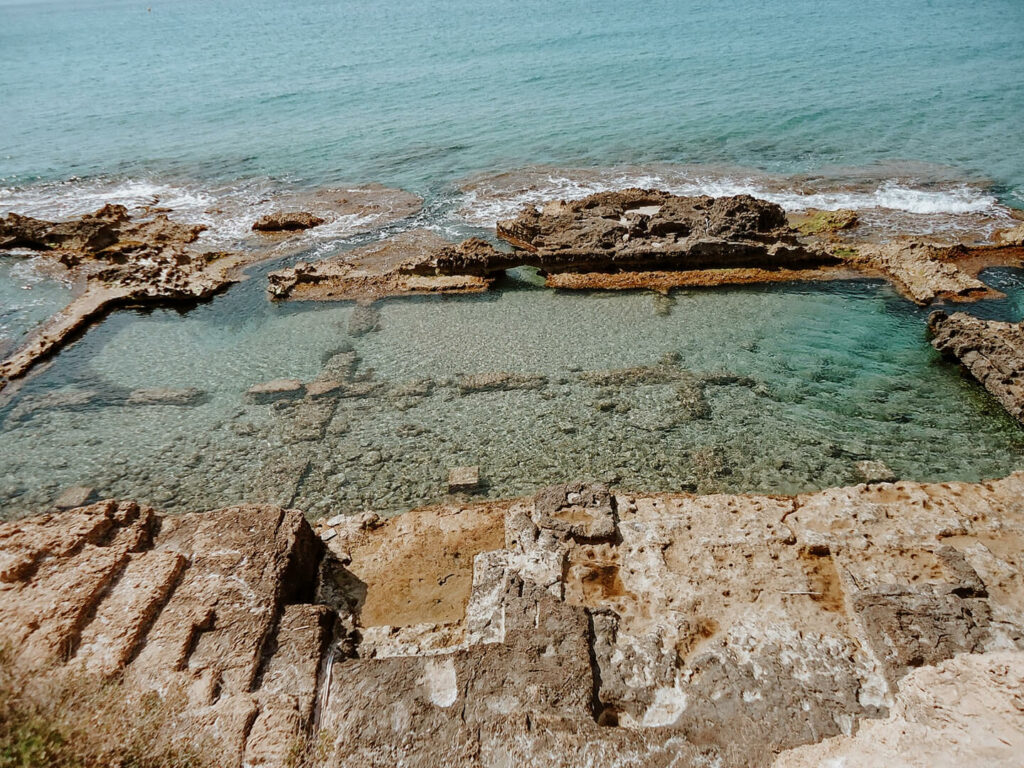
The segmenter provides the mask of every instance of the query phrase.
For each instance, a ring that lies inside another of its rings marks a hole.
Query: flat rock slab
[[[301,398],[305,392],[305,385],[299,379],[276,379],[270,381],[254,385],[247,390],[246,397],[249,401],[259,404],[271,403],[280,400]]]
[[[91,487],[79,486],[75,486],[66,489],[58,496],[53,505],[57,509],[62,510],[71,509],[77,507],[85,506],[94,495],[94,491]]]
[[[478,466],[464,466],[450,469],[448,475],[448,489],[450,493],[469,492],[476,490],[480,484],[480,474]]]
[[[489,289],[494,274],[516,263],[514,259],[479,238],[472,238],[456,245],[427,230],[412,230],[377,243],[358,248],[333,258],[313,263],[301,262],[292,268],[268,274],[268,291],[272,299],[323,300],[373,299],[390,295],[407,294],[479,292]],[[376,325],[365,311],[361,311],[351,328],[352,335],[359,335],[373,329]]]

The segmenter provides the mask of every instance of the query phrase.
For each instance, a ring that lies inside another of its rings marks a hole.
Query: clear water
[[[411,190],[425,198],[421,215],[368,237],[425,225],[453,238],[480,233],[527,202],[637,184],[690,194],[752,192],[792,209],[853,207],[877,230],[981,238],[1012,222],[1008,207],[1024,203],[1024,156],[1015,142],[1024,110],[1024,4],[1007,0],[729,2],[466,2],[294,0],[0,0],[0,210],[63,218],[113,202],[171,207],[178,218],[208,224],[210,247],[235,247],[274,194],[307,186],[376,182]],[[47,504],[65,486],[80,484],[180,511],[262,498],[322,512],[374,507],[389,512],[440,497],[449,466],[479,463],[489,496],[526,492],[543,483],[590,476],[641,489],[796,491],[856,480],[854,462],[877,458],[905,478],[971,479],[1002,474],[1020,464],[1021,433],[981,389],[936,357],[925,342],[925,315],[877,283],[682,293],[670,304],[646,294],[559,294],[511,284],[495,296],[385,302],[379,330],[349,339],[350,304],[277,306],[265,300],[260,269],[252,280],[189,312],[117,313],[62,354],[0,411],[0,514],[19,514]],[[246,403],[242,393],[254,383],[283,376],[314,379],[328,351],[352,342],[363,374],[385,386],[378,394],[345,399],[309,440],[311,415]],[[31,261],[2,259],[0,263],[0,351],[17,343],[71,294],[67,285],[45,279]],[[694,374],[727,371],[750,380],[705,385],[695,419],[692,391],[679,383],[594,386],[578,372],[654,364],[671,352]],[[449,377],[488,370],[544,374],[541,389],[459,395]],[[971,308],[981,314],[1021,319],[1024,307],[1018,272],[992,273],[1010,297]],[[205,395],[194,405],[125,405],[132,389],[196,387]],[[336,231],[310,235],[308,259],[330,254],[366,239]],[[396,395],[395,389],[424,378],[436,384],[429,396]],[[63,398],[63,406],[28,410],[47,394]]]
[[[702,2],[696,0],[517,2],[396,0],[1,0],[0,10],[0,174],[9,184],[113,174],[151,174],[198,178],[294,177],[313,182],[376,181],[427,192],[471,174],[543,164],[597,166],[658,162],[739,165],[783,174],[911,161],[940,165],[993,181],[1001,194],[1018,196],[1024,180],[1024,158],[1014,143],[1024,105],[1024,5],[1013,0],[913,0],[909,2],[825,0]]]
[[[923,480],[976,479],[1001,475],[1021,465],[1024,435],[985,392],[935,355],[924,339],[924,314],[877,282],[679,293],[670,301],[644,293],[593,294],[556,292],[511,282],[493,296],[394,300],[380,303],[378,330],[349,336],[352,304],[272,306],[256,279],[184,315],[169,311],[116,314],[29,383],[0,416],[0,513],[14,515],[43,506],[69,485],[88,485],[102,495],[134,497],[175,512],[259,500],[295,505],[315,515],[369,509],[392,513],[444,497],[448,468],[479,464],[488,497],[527,493],[545,484],[578,477],[605,480],[625,489],[793,492],[858,481],[855,462],[882,460],[900,477]],[[325,357],[349,344],[359,356],[357,377],[382,388],[362,397],[343,398],[310,422],[318,406],[283,409],[246,402],[245,390],[254,383],[289,376],[309,382],[320,373]],[[497,371],[545,376],[546,383],[538,389],[461,393],[452,377]],[[206,394],[196,405],[125,405],[123,396],[132,389],[197,387]],[[672,354],[677,380],[592,381],[587,372],[656,365]],[[96,393],[90,404],[26,410],[44,394]],[[685,372],[727,374],[706,382],[696,396]],[[1001,285],[1018,278],[1006,270]]]

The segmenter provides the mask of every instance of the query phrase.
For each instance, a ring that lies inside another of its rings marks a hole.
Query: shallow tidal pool
[[[483,498],[524,494],[550,483],[589,478],[630,490],[792,493],[861,481],[857,462],[883,461],[897,477],[916,480],[976,480],[1004,475],[1022,465],[1024,432],[984,390],[935,353],[926,341],[926,314],[877,281],[674,292],[670,298],[646,293],[572,293],[537,288],[522,274],[487,296],[391,299],[367,308],[349,304],[271,304],[258,277],[185,314],[171,310],[115,313],[26,383],[0,411],[0,515],[8,517],[42,510],[69,486],[91,486],[99,497],[133,498],[172,512],[203,510],[241,502],[270,502],[299,507],[314,516],[367,510],[392,513],[444,498],[450,467],[479,465]],[[270,380],[336,378],[339,360],[348,361],[351,378],[343,397],[255,404],[245,393],[252,385]],[[986,275],[1011,298],[979,306],[989,315],[1020,315],[1019,273],[1003,270]],[[137,394],[152,389],[193,390],[185,394]]]

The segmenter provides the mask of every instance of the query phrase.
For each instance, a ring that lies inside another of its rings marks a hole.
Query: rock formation
[[[552,201],[539,210],[527,206],[516,219],[497,222],[497,236],[530,253],[529,263],[547,271],[607,271],[625,269],[668,269],[681,270],[748,267],[775,268],[826,264],[836,261],[828,252],[803,246],[797,241],[780,206],[745,195],[730,197],[682,197],[654,190],[630,189],[600,193],[572,202]]]
[[[480,239],[470,239],[456,245],[427,230],[413,230],[375,244],[362,247],[316,263],[301,262],[292,268],[271,272],[268,276],[268,290],[271,298],[320,300],[371,299],[389,295],[404,294],[480,292],[489,289],[494,273],[516,264],[515,260]]]
[[[1013,417],[1024,424],[1024,324],[1017,324],[985,320],[960,312],[950,315],[940,311],[932,313],[929,319],[929,327],[932,334],[931,345],[946,356],[957,361],[998,400]]]
[[[236,270],[245,260],[243,256],[214,252],[201,252],[192,247],[203,228],[172,221],[163,214],[141,219],[132,219],[122,205],[107,205],[95,212],[67,222],[50,222],[14,214],[0,220],[0,249],[27,248],[43,252],[69,271],[73,281],[85,288],[71,303],[28,339],[25,344],[0,363],[0,389],[7,381],[23,376],[37,361],[52,354],[94,320],[103,316],[115,306],[191,301],[207,298],[234,280]]]
[[[574,766],[765,765],[778,753],[780,765],[810,765],[816,756],[855,755],[865,741],[856,733],[877,734],[869,748],[891,755],[902,723],[966,754],[973,744],[991,765],[1014,765],[1024,722],[1018,685],[1024,670],[1024,564],[1018,542],[1024,531],[1024,473],[985,484],[881,483],[791,497],[614,494],[599,486],[573,484],[545,489],[532,499],[425,508],[385,521],[371,514],[320,521],[317,536],[299,512],[257,505],[167,518],[132,503],[109,502],[0,526],[0,629],[20,665],[122,677],[129,692],[184,690],[189,704],[178,725],[182,738],[202,733],[220,746],[222,765],[283,766],[303,739],[318,744],[313,764],[328,766]],[[963,712],[985,724],[967,734],[952,719]]]
[[[0,252],[25,248],[46,254],[50,266],[62,271],[76,287],[75,297],[67,307],[35,331],[22,346],[0,362],[0,391],[12,380],[23,376],[40,360],[53,354],[88,326],[118,306],[192,302],[205,299],[241,278],[241,268],[272,256],[284,256],[297,238],[256,235],[236,245],[241,249],[231,253],[205,250],[198,238],[207,227],[182,223],[168,218],[164,209],[144,209],[135,217],[122,205],[107,205],[96,211],[68,221],[52,222],[12,213],[0,219]],[[275,195],[274,206],[309,208],[305,213],[273,212],[260,218],[252,227],[258,232],[292,235],[306,228],[338,222],[343,223],[346,235],[366,231],[418,212],[423,200],[405,191],[372,185],[346,189],[293,190]]]
[[[299,231],[318,226],[324,223],[324,219],[308,212],[276,212],[263,216],[252,225],[252,230],[264,232],[278,232]]]
[[[904,239],[882,244],[856,240],[857,215],[851,211],[813,211],[789,218],[780,206],[745,195],[730,197],[683,197],[656,190],[628,189],[597,194],[570,202],[555,200],[539,208],[528,206],[516,218],[497,222],[497,236],[515,247],[512,253],[497,250],[478,238],[454,245],[427,231],[410,232],[315,264],[301,263],[293,268],[270,273],[268,290],[272,298],[346,299],[429,292],[457,293],[488,290],[494,278],[509,267],[528,266],[541,270],[549,287],[568,289],[651,289],[666,293],[674,288],[774,282],[837,279],[868,276],[889,279],[907,298],[924,305],[939,299],[963,301],[1000,295],[975,276],[984,266],[1021,263],[1024,251],[1009,231],[995,247],[943,247]]]

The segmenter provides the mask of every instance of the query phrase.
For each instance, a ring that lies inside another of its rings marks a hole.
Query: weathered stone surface
[[[1024,422],[1024,324],[1005,323],[980,319],[959,311],[952,316],[940,311],[932,313],[929,319],[932,346],[944,355],[957,361],[998,400],[1009,413],[1019,421]]]
[[[312,765],[334,766],[623,765],[651,767],[717,765],[818,765],[821,759],[872,755],[872,765],[904,758],[900,744],[932,734],[961,757],[973,748],[993,765],[1015,765],[1024,718],[1019,692],[1024,680],[1024,473],[986,484],[877,483],[793,497],[614,494],[602,487],[577,483],[546,489],[531,499],[426,507],[386,521],[372,514],[324,520],[318,538],[298,512],[251,505],[163,520],[137,505],[110,502],[0,526],[0,629],[24,665],[66,661],[75,672],[123,677],[130,691],[185,689],[190,705],[180,724],[182,736],[203,733],[219,743],[224,765],[283,766],[303,743],[315,744]]]
[[[826,211],[826,210],[809,209],[788,215],[788,221],[803,235],[822,235],[850,229],[858,225],[859,219],[855,211],[844,209]]]
[[[497,222],[497,235],[531,254],[526,263],[551,271],[608,271],[618,269],[679,269],[755,267],[787,267],[830,263],[836,261],[827,252],[798,244],[790,229],[784,212],[780,206],[743,195],[732,197],[682,197],[654,190],[631,189],[598,193],[577,201],[548,203],[542,209],[526,208],[516,219]]]
[[[1019,247],[1024,247],[1024,222],[1011,228],[998,231],[994,236],[994,240],[997,245]]]
[[[275,402],[279,400],[296,399],[304,395],[305,387],[299,379],[276,379],[254,385],[247,390],[246,398],[252,402],[259,404]]]
[[[159,388],[136,389],[129,393],[124,402],[128,405],[160,405],[193,406],[202,401],[205,396],[204,392],[196,388],[189,387],[181,389]]]
[[[959,768],[964,765],[1009,766],[1019,765],[1024,751],[1024,731],[1021,727],[1022,700],[1021,693],[1024,689],[1024,654],[1015,651],[979,655],[960,655],[939,665],[914,670],[901,680],[889,718],[864,722],[855,736],[840,736],[782,753],[773,764],[774,768],[818,768],[829,765],[841,765],[845,768],[875,768],[882,765],[898,768]]]
[[[58,250],[67,252],[65,259],[73,261],[83,258],[75,252],[98,253],[118,245],[148,243],[192,243],[206,227],[185,225],[171,220],[164,214],[158,214],[149,220],[133,221],[124,206],[107,204],[93,213],[66,222],[52,222],[12,213],[0,219],[0,249],[25,248],[44,251]]]
[[[448,488],[450,493],[466,492],[476,490],[480,483],[479,466],[467,466],[465,467],[456,467],[449,470],[448,481]]]
[[[57,498],[54,502],[53,506],[59,510],[65,510],[83,506],[87,504],[93,496],[94,492],[92,488],[83,486],[74,486],[64,490]]]
[[[301,262],[292,268],[271,272],[268,276],[268,291],[272,299],[323,300],[369,299],[398,294],[479,292],[488,289],[492,279],[490,275],[513,265],[508,254],[503,254],[482,240],[472,239],[456,245],[427,230],[413,230],[374,244],[362,247],[316,263]]]
[[[877,460],[862,460],[855,463],[855,469],[862,480],[869,483],[886,482],[891,482],[897,479],[894,473],[884,462]]]
[[[949,248],[941,248],[924,243],[898,241],[879,246],[865,245],[858,247],[857,259],[882,272],[909,298],[919,304],[929,304],[937,299],[960,300],[994,297],[1001,295],[964,270],[950,257],[954,255]]]
[[[24,375],[38,361],[53,353],[91,322],[104,316],[115,306],[191,301],[207,298],[234,281],[238,267],[255,257],[196,250],[192,245],[204,228],[175,222],[162,213],[139,219],[132,219],[122,205],[107,205],[97,211],[66,222],[50,222],[12,214],[0,221],[0,248],[28,247],[46,252],[55,262],[68,270],[70,279],[85,287],[68,306],[40,328],[22,346],[0,363],[0,385]]]
[[[254,231],[268,232],[299,231],[309,229],[325,223],[325,219],[308,212],[274,212],[261,217],[251,226]]]

